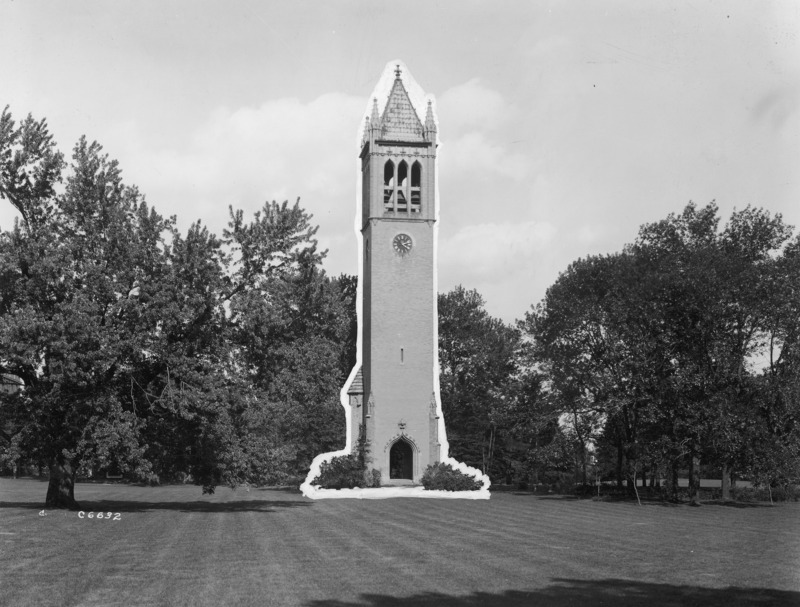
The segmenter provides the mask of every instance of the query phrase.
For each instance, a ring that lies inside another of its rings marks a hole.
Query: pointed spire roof
[[[411,141],[423,141],[423,126],[412,104],[401,78],[401,72],[399,64],[395,71],[395,80],[381,119],[381,137],[388,140]]]

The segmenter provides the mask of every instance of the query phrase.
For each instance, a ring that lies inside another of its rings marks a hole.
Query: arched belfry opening
[[[421,212],[421,175],[422,169],[421,164],[416,160],[412,166],[411,175],[410,202],[411,202],[411,212]]]
[[[394,201],[395,173],[394,163],[389,159],[384,166],[384,179],[383,177],[384,192],[383,196],[384,206],[386,210],[392,210],[394,207]]]
[[[390,479],[404,479],[413,480],[413,448],[409,442],[403,438],[399,438],[390,449],[389,457]]]
[[[408,166],[405,159],[398,164],[398,175],[397,180],[398,184],[397,197],[397,212],[407,212],[408,208],[406,191],[408,186]]]

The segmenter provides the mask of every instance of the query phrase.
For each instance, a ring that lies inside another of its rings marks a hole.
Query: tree
[[[772,216],[764,210],[749,208],[734,212],[724,230],[718,231],[717,207],[713,203],[700,210],[690,203],[680,216],[671,215],[666,220],[643,227],[633,249],[634,254],[645,258],[658,269],[665,300],[664,336],[671,349],[675,371],[672,377],[672,418],[677,435],[673,438],[686,444],[690,460],[690,496],[694,504],[699,500],[699,466],[702,455],[728,466],[738,449],[737,412],[746,406],[752,359],[763,351],[766,316],[762,301],[768,298],[769,284],[768,277],[773,258],[792,232],[779,215]]]
[[[49,506],[74,504],[73,481],[79,466],[93,459],[100,461],[111,452],[122,455],[139,476],[147,477],[150,472],[135,438],[141,425],[137,417],[122,404],[116,384],[120,375],[141,357],[141,342],[151,333],[146,325],[148,314],[139,294],[150,286],[145,268],[162,265],[157,255],[160,233],[170,225],[149,210],[136,190],[123,186],[118,166],[100,154],[100,146],[81,140],[74,150],[72,169],[63,194],[49,198],[22,193],[13,183],[4,185],[3,192],[11,195],[23,218],[1,241],[4,284],[0,334],[3,371],[23,379],[25,389],[3,403],[7,419],[28,455],[49,465],[51,480],[46,501]],[[25,157],[25,129],[34,122],[27,121],[17,130],[24,149],[13,156]],[[39,192],[54,192],[54,185],[37,187]]]
[[[754,406],[744,422],[748,430],[742,450],[745,454],[742,467],[758,485],[770,487],[800,484],[800,236],[796,236],[784,249],[781,256],[769,261],[766,282],[770,287],[763,290],[765,297],[761,300],[766,318],[767,364],[754,392]]]
[[[312,297],[314,284],[329,293],[329,282],[317,269],[325,253],[317,250],[311,218],[299,205],[268,203],[249,223],[232,210],[230,228],[220,240],[197,222],[182,236],[171,219],[165,220],[147,205],[139,190],[124,183],[117,163],[103,154],[100,145],[81,139],[74,149],[71,167],[58,194],[63,164],[44,122],[28,119],[17,127],[6,110],[0,120],[0,194],[20,210],[22,217],[11,231],[0,234],[0,374],[22,380],[24,390],[0,395],[5,449],[50,467],[47,506],[75,507],[74,480],[79,470],[116,468],[130,477],[151,482],[187,474],[205,489],[283,475],[294,450],[265,431],[265,402],[291,390],[276,391],[278,369],[262,385],[251,380],[258,373],[256,345],[241,338],[247,326],[255,326],[246,306],[284,317],[273,323],[306,338],[333,324],[330,319],[292,314],[276,305],[284,292]],[[275,361],[298,360],[319,344],[298,345],[290,355],[285,343],[278,346]],[[328,381],[325,373],[308,381]],[[339,351],[332,353],[336,374]],[[307,399],[320,396],[309,389]]]
[[[701,209],[690,203],[682,213],[642,227],[636,242],[618,254],[575,261],[549,290],[543,303],[527,314],[520,327],[532,338],[551,396],[562,400],[561,410],[572,415],[598,413],[603,417],[605,442],[616,447],[618,482],[627,476],[630,488],[641,463],[663,467],[673,481],[687,457],[690,465],[690,493],[694,503],[699,499],[699,473],[701,457],[730,469],[746,439],[746,420],[752,415],[754,359],[765,350],[770,326],[775,326],[770,343],[784,343],[777,315],[769,311],[777,293],[776,256],[792,230],[779,217],[751,207],[734,213],[722,232],[718,228],[717,207],[713,203]]]
[[[300,264],[295,272],[277,279],[272,279],[238,297],[231,306],[234,324],[232,338],[245,363],[248,380],[265,394],[266,402],[260,405],[263,409],[262,423],[274,428],[275,446],[280,445],[287,456],[287,473],[298,476],[305,471],[316,454],[341,448],[345,439],[345,418],[339,399],[339,392],[352,367],[355,357],[355,295],[349,287],[354,281],[349,277],[330,280],[315,262]]]
[[[45,120],[36,121],[30,115],[17,127],[7,105],[0,116],[0,199],[7,199],[21,214],[26,224],[37,225],[47,219],[56,185],[60,183],[64,162],[63,155],[57,150]]]
[[[654,354],[640,336],[648,331],[650,314],[635,274],[633,260],[626,254],[584,258],[571,264],[548,291],[543,302],[527,314],[519,326],[532,340],[532,356],[546,378],[546,398],[551,401],[569,435],[573,440],[582,482],[588,482],[588,452],[606,426],[606,439],[611,439],[616,450],[616,470],[618,483],[633,475],[633,470],[625,470],[624,463],[631,463],[634,470],[638,454],[639,433],[649,400],[643,396],[655,380],[658,367]],[[641,371],[649,366],[647,374]]]
[[[457,286],[454,290],[438,297],[440,385],[443,410],[446,423],[451,455],[490,474],[506,476],[507,461],[502,457],[498,460],[498,453],[505,449],[505,430],[510,424],[506,417],[513,394],[511,388],[518,369],[516,357],[520,344],[518,331],[491,317],[484,309],[484,301],[478,292]]]

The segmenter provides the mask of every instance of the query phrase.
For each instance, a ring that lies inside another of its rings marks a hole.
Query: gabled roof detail
[[[416,112],[400,77],[400,70],[399,65],[395,72],[396,77],[381,119],[381,139],[401,141],[423,141],[423,126]]]
[[[348,395],[356,395],[363,394],[363,377],[361,368],[360,367],[350,386],[348,390]]]

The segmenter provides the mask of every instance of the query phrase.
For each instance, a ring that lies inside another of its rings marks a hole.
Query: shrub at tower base
[[[329,461],[321,463],[319,475],[314,479],[313,484],[324,489],[376,488],[381,486],[381,472],[374,469],[368,469],[369,462],[366,451],[366,443],[362,437],[359,441],[357,451],[348,455],[336,456]]]
[[[426,469],[421,479],[421,483],[426,490],[461,491],[476,491],[481,489],[483,484],[475,478],[455,469],[450,465],[441,461],[440,463],[429,465]]]

